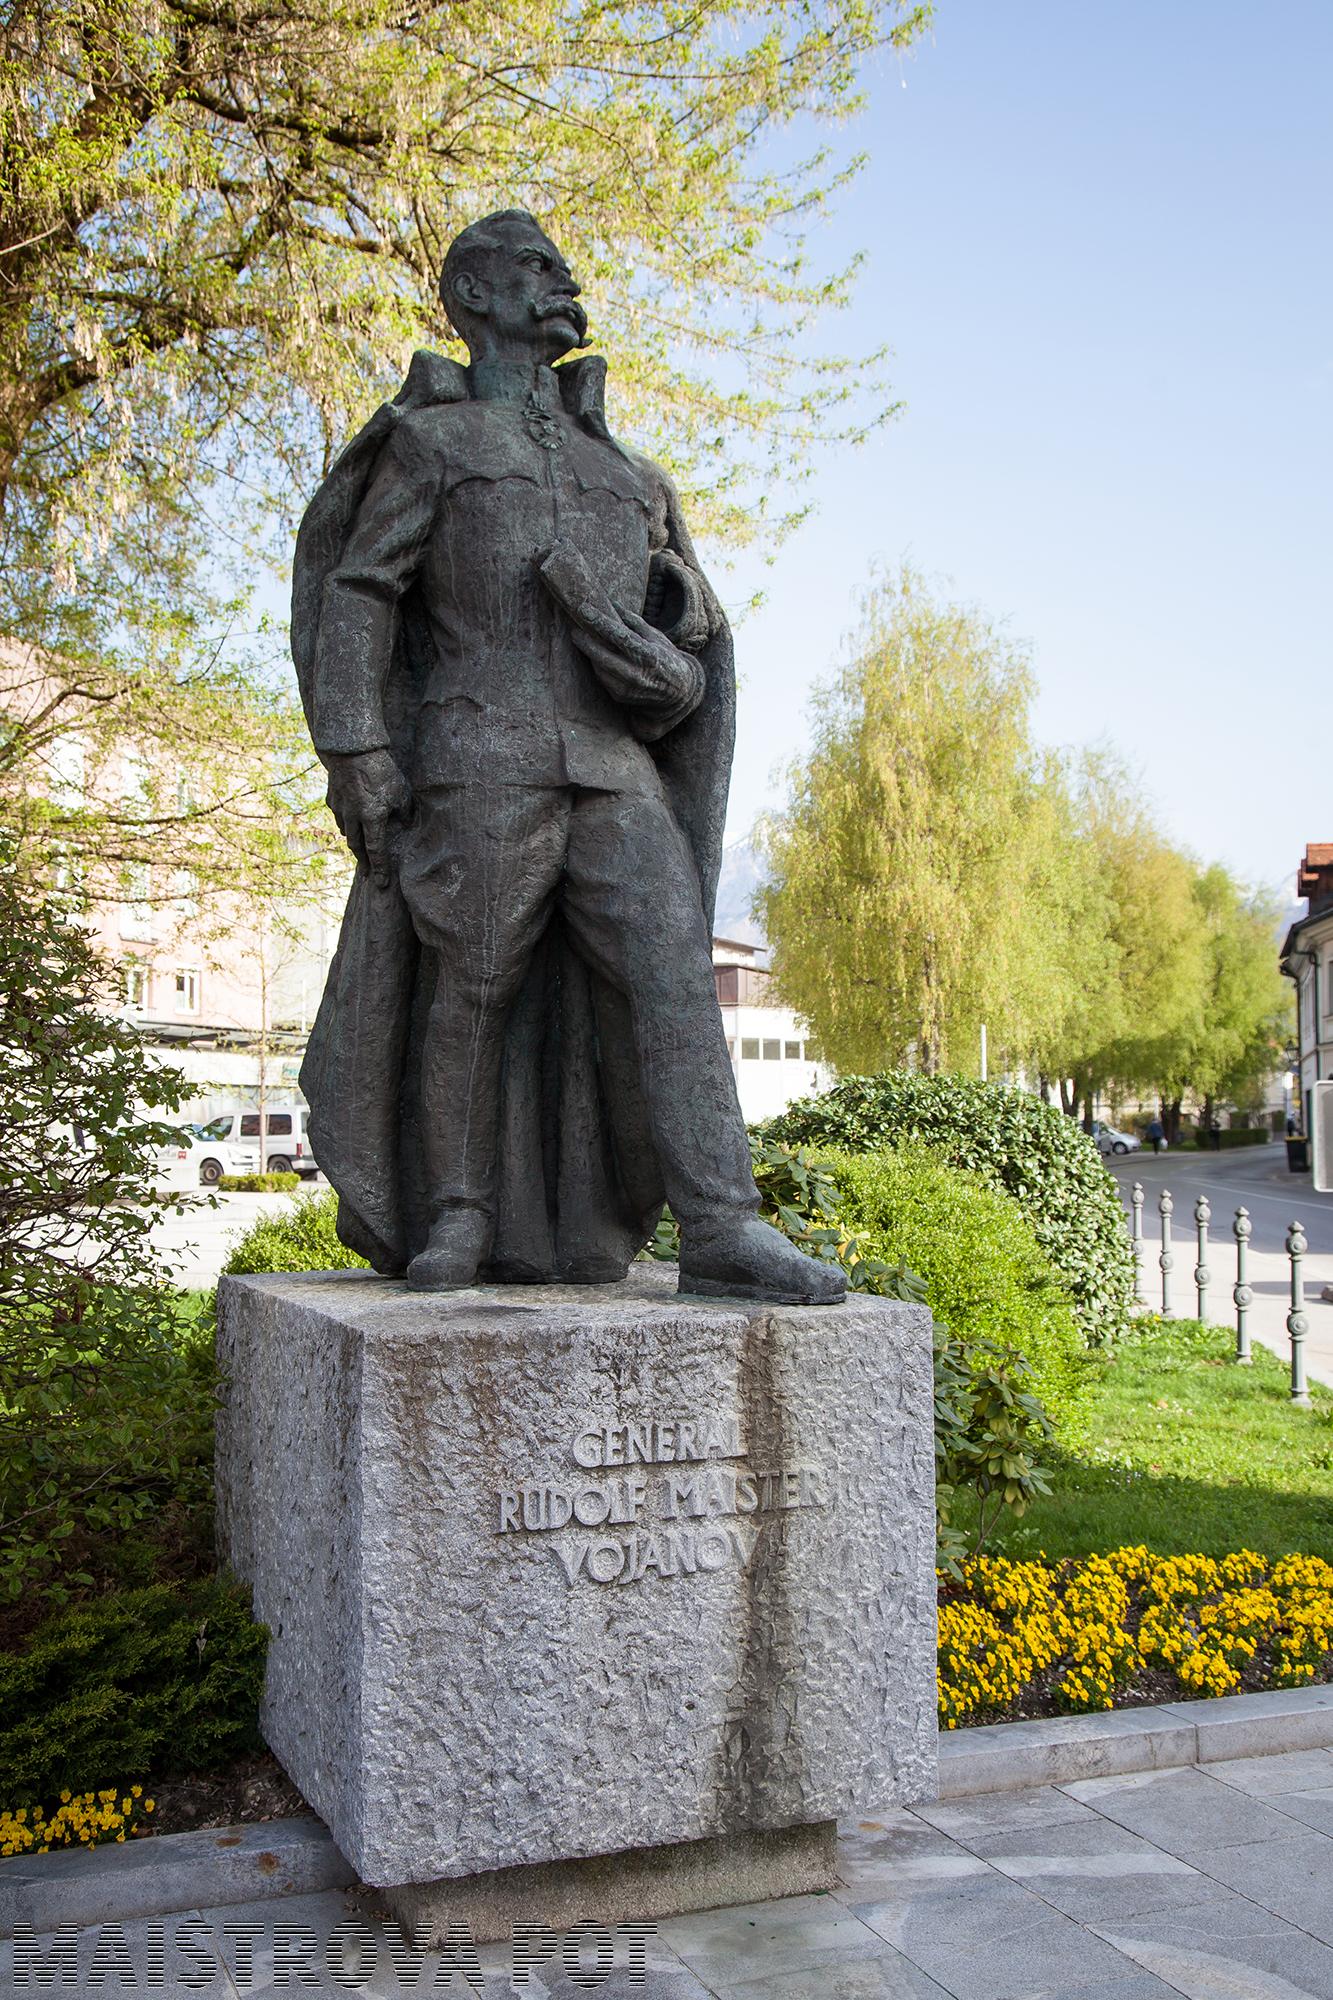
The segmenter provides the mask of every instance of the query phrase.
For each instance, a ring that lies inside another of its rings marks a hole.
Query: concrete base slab
[[[377,1891],[376,1895],[420,1948],[435,1949],[463,1930],[479,1943],[511,1938],[520,1925],[535,1924],[557,1933],[584,1921],[610,1925],[805,1894],[832,1888],[838,1878],[837,1825],[832,1820],[773,1831],[749,1832],[566,1861],[507,1868],[476,1875]]]

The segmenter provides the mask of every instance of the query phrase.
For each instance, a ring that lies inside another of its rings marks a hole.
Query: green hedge
[[[244,1594],[222,1579],[179,1590],[161,1586],[124,1592],[63,1613],[43,1623],[18,1652],[0,1654],[0,1770],[6,1807],[53,1800],[65,1789],[76,1793],[152,1775],[221,1769],[238,1756],[262,1747],[257,1718],[269,1634],[252,1620]]]
[[[270,1272],[319,1270],[339,1268],[366,1268],[366,1260],[346,1248],[336,1236],[337,1194],[331,1191],[295,1200],[287,1210],[258,1219],[235,1244],[223,1269],[226,1273],[241,1275]]]
[[[822,1096],[795,1104],[758,1128],[764,1137],[784,1143],[867,1153],[925,1145],[951,1166],[972,1170],[1016,1199],[1045,1254],[1065,1283],[1085,1341],[1097,1345],[1114,1337],[1127,1322],[1134,1300],[1134,1269],[1119,1192],[1090,1138],[1064,1113],[1021,1090],[954,1077],[888,1071],[875,1077],[847,1077]]]
[[[300,1186],[301,1178],[296,1172],[272,1171],[220,1176],[217,1186],[221,1191],[258,1193],[275,1192],[292,1192]]]
[[[1063,1441],[1081,1434],[1081,1418],[1096,1375],[1065,1287],[1015,1200],[973,1174],[949,1167],[927,1150],[912,1153],[830,1154],[819,1159],[838,1185],[843,1222],[862,1234],[868,1254],[887,1262],[906,1263],[924,1278],[931,1312],[961,1341],[1020,1351],[1031,1365],[1030,1391],[1037,1395]]]

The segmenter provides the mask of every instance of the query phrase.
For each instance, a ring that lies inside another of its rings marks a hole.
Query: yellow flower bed
[[[141,1828],[144,1817],[155,1810],[155,1800],[143,1797],[143,1786],[135,1784],[124,1793],[111,1789],[72,1795],[68,1790],[61,1792],[59,1805],[49,1814],[41,1807],[0,1810],[0,1857],[81,1845],[91,1847],[109,1841],[124,1842],[127,1833]]]
[[[944,1728],[1004,1713],[1025,1697],[1028,1710],[1045,1705],[1080,1711],[1112,1708],[1120,1690],[1161,1687],[1163,1674],[1188,1697],[1221,1696],[1246,1687],[1292,1687],[1333,1676],[1333,1565],[1314,1556],[1290,1555],[1272,1563],[1246,1549],[1217,1560],[1199,1555],[1160,1556],[1142,1547],[1126,1547],[1080,1560],[1015,1562],[981,1555],[964,1564],[961,1581],[940,1575],[943,1592],[939,1615],[939,1712]]]

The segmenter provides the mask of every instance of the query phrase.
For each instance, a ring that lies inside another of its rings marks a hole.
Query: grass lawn
[[[1023,1519],[1003,1521],[987,1548],[1016,1558],[1077,1556],[1138,1544],[1163,1554],[1198,1552],[1216,1557],[1244,1547],[1271,1558],[1296,1550],[1333,1560],[1333,1390],[1312,1386],[1313,1409],[1291,1407],[1287,1365],[1256,1343],[1252,1368],[1240,1368],[1231,1360],[1235,1337],[1228,1329],[1152,1319],[1141,1321],[1105,1364],[1086,1426],[1086,1441],[1057,1455],[1048,1468],[1051,1497],[1037,1502]]]

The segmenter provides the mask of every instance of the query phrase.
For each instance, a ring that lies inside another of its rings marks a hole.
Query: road
[[[288,1212],[292,1199],[286,1194],[217,1193],[213,1205],[206,1205],[206,1190],[199,1190],[199,1205],[188,1208],[183,1216],[170,1212],[155,1225],[151,1240],[175,1284],[192,1289],[206,1289],[214,1285],[236,1239],[262,1216]],[[304,1184],[299,1193],[327,1191],[327,1184],[321,1176],[315,1184]]]
[[[1150,1150],[1106,1161],[1122,1190],[1128,1217],[1132,1184],[1138,1179],[1145,1189],[1143,1295],[1155,1307],[1161,1303],[1159,1197],[1165,1188],[1174,1197],[1172,1303],[1176,1317],[1192,1316],[1196,1308],[1194,1203],[1203,1194],[1211,1205],[1208,1316],[1214,1323],[1235,1323],[1232,1289],[1237,1271],[1232,1226],[1237,1208],[1245,1206],[1252,1222],[1248,1280],[1255,1299],[1249,1314],[1250,1334],[1287,1360],[1291,1352],[1285,1320],[1289,1308],[1290,1270],[1284,1244],[1289,1224],[1299,1220],[1310,1246],[1303,1267],[1308,1330],[1305,1347],[1308,1375],[1333,1385],[1333,1305],[1319,1298],[1325,1284],[1333,1285],[1333,1196],[1314,1193],[1308,1174],[1293,1175],[1287,1167],[1285,1146],[1280,1142],[1216,1153],[1166,1152],[1156,1157]]]

